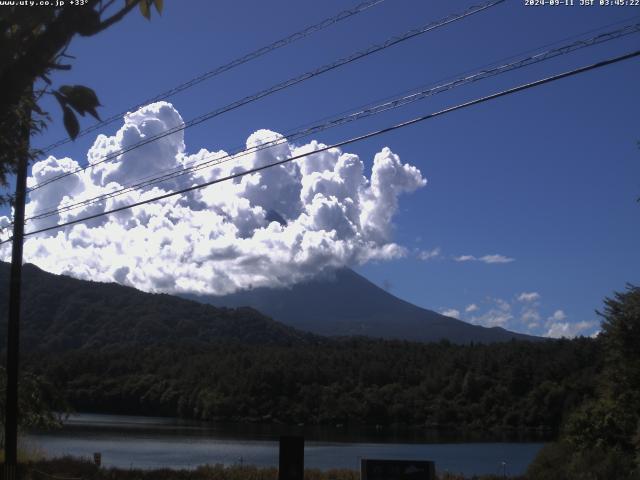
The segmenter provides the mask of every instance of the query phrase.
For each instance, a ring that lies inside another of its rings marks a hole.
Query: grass
[[[278,476],[277,468],[273,467],[238,466],[204,465],[192,470],[160,469],[151,470],[135,469],[101,468],[88,459],[69,457],[64,457],[52,459],[44,459],[40,457],[35,457],[20,464],[21,480],[277,480]],[[359,471],[347,469],[335,469],[323,471],[318,469],[305,469],[304,480],[359,480],[360,476]],[[437,480],[498,480],[504,477],[495,475],[466,477],[444,473]],[[514,480],[524,480],[524,477],[508,477]]]
[[[17,454],[19,463],[29,463],[44,460],[45,456],[43,451],[42,451],[37,447],[23,443],[19,446]],[[5,459],[5,453],[3,447],[0,451],[0,464],[3,464]]]

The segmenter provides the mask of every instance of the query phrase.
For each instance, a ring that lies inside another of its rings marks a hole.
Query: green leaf
[[[71,86],[67,85],[63,85],[58,90],[59,93],[63,95],[67,103],[82,116],[86,113],[91,114],[94,118],[99,119],[96,109],[100,104],[96,94],[92,89],[82,85],[75,85]]]
[[[151,17],[151,13],[148,0],[141,0],[139,3],[139,7],[142,14],[149,21]]]
[[[154,4],[156,9],[159,14],[162,14],[163,6],[163,0],[154,0]]]
[[[69,107],[65,106],[63,109],[64,114],[63,115],[63,121],[66,129],[68,133],[72,140],[75,140],[78,135],[80,127],[77,119],[74,113]]]
[[[65,105],[66,107],[67,102],[66,98],[57,91],[53,91],[53,94],[56,99],[62,108],[64,109]]]
[[[101,120],[99,116],[99,115],[95,109],[88,109],[87,112],[93,117],[97,120],[99,121]]]
[[[66,97],[73,91],[73,87],[68,85],[62,85],[58,90],[58,92]]]

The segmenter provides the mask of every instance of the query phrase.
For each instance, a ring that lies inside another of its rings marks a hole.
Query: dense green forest
[[[149,294],[115,284],[94,283],[50,274],[27,264],[25,272],[22,330],[23,364],[79,411],[109,412],[177,416],[196,419],[321,424],[396,424],[482,430],[534,430],[555,433],[568,413],[594,394],[594,377],[602,367],[599,343],[589,339],[537,342],[516,341],[490,344],[456,345],[446,342],[427,344],[366,339],[333,339],[301,332],[273,320],[252,309],[218,308],[171,296]],[[0,312],[4,311],[4,298],[0,298]],[[0,341],[6,330],[0,324]]]
[[[55,423],[45,404],[58,408],[65,402],[76,411],[173,416],[205,420],[336,425],[399,425],[481,432],[490,437],[510,432],[554,436],[558,441],[545,447],[530,469],[530,479],[637,478],[640,472],[640,289],[632,287],[605,300],[601,335],[595,338],[457,345],[449,342],[425,343],[357,338],[329,338],[305,333],[281,324],[252,309],[219,308],[165,295],[151,295],[118,285],[96,284],[48,274],[28,266],[23,317],[23,370],[29,389],[22,388],[24,406],[33,407],[34,421],[21,422],[23,426]]]
[[[80,349],[57,353],[32,352],[28,360],[28,367],[60,387],[65,397],[76,410],[83,411],[180,416],[195,419],[327,424],[399,424],[481,430],[502,429],[536,429],[555,433],[569,412],[594,394],[594,378],[602,366],[600,348],[593,339],[584,339],[529,343],[516,341],[504,344],[460,346],[443,342],[436,344],[351,339],[313,344],[256,346],[238,342],[213,344],[206,347],[171,344],[133,348]]]
[[[500,430],[536,430],[554,435],[570,412],[595,395],[596,379],[604,364],[600,342],[590,339],[457,345],[445,341],[431,344],[360,338],[328,338],[301,332],[273,320],[252,309],[219,308],[171,296],[149,294],[115,284],[94,283],[50,274],[27,264],[25,272],[22,330],[23,366],[56,391],[77,411],[176,416],[195,419],[318,424],[398,424],[483,431]],[[6,330],[0,324],[0,340]]]

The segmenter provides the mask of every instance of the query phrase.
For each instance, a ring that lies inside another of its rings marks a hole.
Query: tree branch
[[[100,23],[96,28],[91,30],[91,34],[86,36],[91,36],[96,34],[104,30],[114,24],[118,22],[127,14],[134,8],[135,8],[141,0],[135,0],[128,2],[126,6],[117,13],[106,19],[100,22]]]
[[[101,0],[100,5],[101,5],[99,11],[101,15],[116,1],[114,0],[109,0],[103,5]]]
[[[98,7],[98,0],[89,1],[85,8],[66,7],[47,27],[45,31],[33,42],[29,49],[0,74],[0,113],[8,111],[12,106],[17,104],[24,93],[33,83],[36,78],[44,76],[48,70],[51,62],[56,56],[70,41],[74,35],[79,33],[84,36],[93,36],[119,21],[134,8],[138,5],[140,0],[134,0],[104,21],[99,21],[99,13],[94,9]]]

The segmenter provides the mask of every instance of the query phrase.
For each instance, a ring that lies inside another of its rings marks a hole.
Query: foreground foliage
[[[605,365],[597,383],[596,396],[586,402],[569,417],[563,429],[560,441],[544,448],[529,469],[529,476],[534,479],[619,479],[640,479],[640,288],[629,286],[627,290],[605,300],[605,308],[603,313],[602,332],[599,337],[604,354]]]
[[[31,462],[22,465],[22,478],[26,480],[40,480],[44,478],[90,480],[276,480],[278,476],[277,468],[273,467],[262,468],[253,466],[224,466],[219,464],[201,466],[193,470],[158,469],[154,470],[99,468],[87,460],[66,457],[56,459]],[[323,471],[316,469],[305,469],[304,480],[359,480],[360,474],[357,470],[341,469],[334,469]],[[467,480],[468,477],[451,474],[438,475],[438,480]],[[499,480],[502,476],[488,475],[490,476],[474,476],[469,480]],[[521,477],[508,477],[515,480]]]
[[[68,408],[67,404],[50,382],[39,376],[29,373],[24,373],[19,380],[18,406],[20,414],[18,426],[22,431],[34,428],[45,429],[60,427],[65,412]],[[0,447],[4,447],[4,431],[6,391],[6,369],[0,365]]]
[[[66,131],[73,140],[77,137],[80,127],[77,115],[83,116],[87,113],[99,120],[96,109],[100,106],[97,96],[90,88],[80,85],[63,85],[55,88],[50,77],[53,73],[70,70],[72,66],[66,62],[74,57],[66,53],[70,43],[77,36],[90,37],[96,35],[120,21],[137,6],[146,18],[150,19],[152,3],[160,13],[163,4],[162,0],[126,0],[114,6],[114,1],[98,0],[84,0],[80,2],[61,2],[53,8],[55,2],[10,2],[4,2],[0,11],[0,120],[0,188],[8,186],[8,178],[18,170],[18,157],[23,156],[31,161],[39,156],[39,151],[29,150],[29,136],[44,130],[51,121],[51,115],[40,108],[39,103],[43,95],[52,95],[58,102],[62,110],[62,118]],[[12,197],[1,195],[0,205]]]

